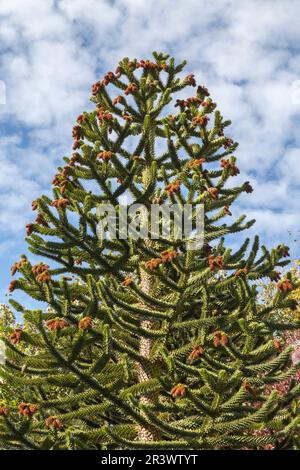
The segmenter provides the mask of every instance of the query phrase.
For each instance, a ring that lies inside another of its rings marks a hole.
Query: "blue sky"
[[[6,104],[0,104],[0,302],[6,302],[10,266],[26,249],[24,242],[24,225],[33,220],[30,204],[40,193],[49,193],[50,183],[62,156],[71,154],[71,128],[78,114],[89,108],[90,86],[108,70],[113,70],[118,60],[125,56],[147,58],[153,50],[167,51],[179,60],[188,59],[186,71],[195,74],[197,82],[207,86],[224,116],[233,121],[230,133],[240,144],[236,154],[241,172],[240,181],[250,181],[256,191],[242,196],[235,206],[234,215],[245,213],[258,221],[250,233],[259,233],[264,244],[272,246],[282,242],[290,243],[297,236],[300,229],[299,207],[300,193],[300,38],[300,2],[296,0],[265,1],[217,0],[210,2],[199,0],[55,0],[0,0],[0,78],[6,89]],[[299,243],[292,242],[294,256],[300,256]]]

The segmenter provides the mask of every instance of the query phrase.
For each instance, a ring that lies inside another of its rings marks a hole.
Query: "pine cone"
[[[91,317],[87,316],[83,318],[79,321],[79,328],[85,330],[92,328],[93,324],[93,321]]]
[[[187,390],[187,386],[182,384],[178,384],[172,388],[170,392],[173,398],[182,398],[186,396]]]
[[[20,328],[16,328],[12,334],[9,337],[10,342],[15,345],[17,344],[21,341],[22,329]]]

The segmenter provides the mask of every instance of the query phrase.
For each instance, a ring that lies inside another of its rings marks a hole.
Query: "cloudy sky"
[[[269,246],[284,241],[292,244],[294,256],[300,255],[295,239],[300,229],[299,211],[300,189],[300,2],[296,0],[232,0],[216,0],[212,2],[198,0],[0,0],[0,258],[0,302],[6,302],[9,266],[25,251],[24,236],[24,225],[34,218],[29,205],[41,193],[49,192],[50,182],[61,157],[71,153],[71,128],[78,114],[89,107],[90,85],[102,76],[104,72],[113,68],[123,56],[148,58],[153,50],[166,51],[180,60],[188,59],[186,71],[195,74],[198,82],[207,86],[225,117],[233,120],[231,134],[240,144],[236,154],[241,172],[241,181],[250,180],[255,190],[252,194],[243,195],[233,214],[246,213],[258,221],[251,233],[259,233],[263,242]]]

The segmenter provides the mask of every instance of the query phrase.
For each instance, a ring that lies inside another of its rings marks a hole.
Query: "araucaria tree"
[[[38,213],[35,222],[27,225],[29,250],[41,258],[34,266],[24,254],[11,270],[19,276],[10,283],[10,291],[20,289],[42,304],[41,310],[30,310],[11,299],[12,306],[24,316],[27,328],[16,328],[7,340],[7,362],[1,369],[3,385],[15,386],[19,405],[14,409],[0,406],[0,438],[6,446],[34,449],[212,449],[294,448],[298,425],[294,403],[300,393],[300,386],[291,381],[289,391],[282,396],[278,391],[266,392],[270,385],[293,376],[299,368],[291,361],[291,347],[285,348],[276,337],[277,332],[300,327],[297,323],[285,323],[272,316],[273,310],[295,306],[287,294],[298,285],[290,275],[281,279],[276,267],[287,264],[288,249],[283,244],[269,251],[255,238],[251,245],[248,238],[236,252],[224,246],[224,236],[246,230],[254,221],[245,222],[244,216],[230,223],[230,206],[242,192],[253,192],[249,182],[236,186],[226,183],[239,173],[233,153],[237,145],[224,131],[231,122],[224,120],[205,87],[197,85],[193,75],[182,76],[185,63],[178,65],[167,55],[155,52],[153,61],[122,59],[114,73],[109,72],[91,88],[96,110],[80,115],[73,130],[74,152],[53,179],[53,200],[41,195],[31,206]],[[148,209],[151,204],[204,204],[205,220],[204,245],[192,250],[184,239],[176,239],[173,232],[154,240],[134,237],[99,238],[97,206],[109,203],[119,210],[120,204],[130,193],[131,203],[141,203]],[[276,294],[267,306],[258,304],[255,281],[267,276],[277,284]],[[193,96],[185,96],[187,90],[194,90]]]

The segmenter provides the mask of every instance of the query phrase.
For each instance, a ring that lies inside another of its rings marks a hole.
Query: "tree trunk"
[[[144,364],[138,363],[138,379],[140,383],[144,382],[151,378],[151,371],[147,365],[147,359],[149,359],[152,345],[152,340],[147,338],[141,337],[140,340],[139,351],[140,355],[146,359]],[[153,281],[153,277],[147,273],[143,272],[141,274],[141,283],[140,287],[143,292],[150,294],[152,289]],[[151,441],[155,440],[155,433],[143,427],[139,427],[137,439],[143,441]],[[150,330],[154,328],[154,322],[150,320],[144,320],[139,324],[143,329]],[[151,397],[147,396],[142,396],[140,399],[140,403],[146,405],[151,402]],[[140,307],[146,307],[145,304],[141,304]]]
[[[147,381],[151,378],[151,369],[148,365],[148,358],[149,360],[152,344],[152,339],[141,337],[139,347],[139,354],[145,359],[145,363],[138,363],[137,369],[138,379],[140,383]],[[151,295],[153,292],[153,287],[155,278],[141,269],[140,278],[140,289],[145,293]],[[146,441],[153,441],[157,439],[157,433],[152,429],[147,429],[139,425],[137,440]],[[140,322],[140,327],[146,330],[152,330],[155,326],[155,321],[149,320],[144,320]],[[143,176],[143,180],[144,188],[146,188],[149,182],[150,168],[145,168]],[[146,405],[150,403],[153,397],[149,396],[141,396],[140,403]],[[146,210],[142,219],[148,228],[148,214]],[[155,246],[152,240],[146,240],[145,243],[149,246]],[[143,308],[148,308],[142,301],[139,306]]]

